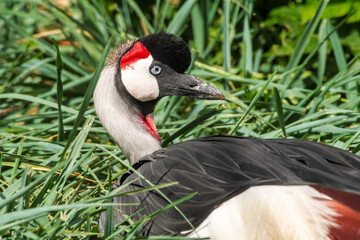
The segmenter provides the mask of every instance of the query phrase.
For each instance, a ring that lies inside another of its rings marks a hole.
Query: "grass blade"
[[[339,36],[336,30],[335,32],[331,23],[329,22],[327,26],[328,28],[327,27],[328,32],[330,32],[334,31],[330,36],[330,40],[333,50],[337,66],[338,66],[339,71],[340,71],[346,67],[347,63],[343,48],[341,44]],[[357,89],[357,83],[355,82],[350,82],[345,85],[345,89],[349,92],[346,93],[347,98],[348,98],[350,103],[357,104],[357,98],[358,98],[357,94],[353,93],[352,91],[353,89]]]
[[[58,109],[59,123],[57,140],[59,141],[63,141],[64,139],[64,134],[63,117],[61,108],[63,100],[63,87],[61,78],[61,74],[63,67],[63,63],[61,58],[61,54],[57,43],[52,37],[52,41],[56,49],[57,53],[56,60],[57,80],[57,95]]]
[[[154,29],[150,23],[149,22],[146,16],[138,5],[134,0],[128,0],[127,2],[130,6],[136,13],[138,15],[139,19],[144,22],[144,27],[145,25],[146,29],[144,29],[145,36],[146,35],[150,33],[154,33]]]
[[[355,134],[346,142],[344,144],[342,147],[342,149],[346,150],[350,145],[351,144],[360,136],[360,130]]]
[[[198,4],[197,2],[193,7],[191,11],[191,19],[192,29],[194,37],[194,41],[196,49],[200,51],[200,53],[203,53],[205,46],[205,33],[206,29],[205,24],[206,23],[203,17],[199,2]]]
[[[228,133],[228,135],[233,135],[242,122],[246,117],[257,102],[266,89],[273,79],[276,73],[273,73],[267,81],[266,81],[261,89],[255,96],[252,100],[249,106],[243,115],[239,120],[231,129]]]
[[[112,236],[112,235],[114,231],[114,218],[113,207],[109,206],[106,208],[105,217],[106,215],[105,225],[105,229],[104,231],[105,237]],[[108,169],[109,175],[109,180],[113,179],[112,178],[112,171],[111,166],[112,168],[111,161],[109,165],[109,171]],[[109,181],[108,190],[110,193],[112,189],[111,181]],[[112,201],[112,199],[110,198],[106,201],[109,203],[113,202]]]
[[[40,48],[46,51],[53,56],[56,56],[56,52],[51,45],[42,39],[37,39],[28,34],[24,29],[17,24],[4,18],[0,15],[0,19],[2,19],[11,27],[24,37],[28,38],[32,40],[36,43],[37,43]],[[87,71],[81,68],[76,60],[73,59],[66,56],[63,56],[63,60],[64,64],[65,64],[74,71],[82,75],[86,75]]]
[[[283,115],[283,111],[281,99],[277,88],[275,87],[272,89],[274,90],[275,98],[275,104],[278,117],[279,124],[281,127],[283,133],[283,137],[286,138],[287,138],[286,130],[285,127],[285,123]]]
[[[191,11],[193,7],[196,2],[196,0],[187,0],[181,7],[169,24],[167,30],[167,32],[171,33],[175,35],[179,35],[179,34],[181,27],[183,27],[185,22],[187,18],[191,13]]]
[[[296,67],[299,63],[304,52],[306,46],[310,38],[314,32],[320,20],[320,18],[327,5],[329,1],[330,0],[322,0],[314,16],[307,26],[298,43],[295,48],[294,52],[291,56],[290,60],[286,68],[287,72],[288,71]],[[289,85],[290,81],[290,75],[286,75],[283,80],[282,82],[287,85]]]
[[[325,19],[321,22],[319,29],[319,43],[323,43],[321,42],[325,41],[319,49],[318,54],[319,63],[317,81],[318,79],[317,85],[321,87],[322,83],[324,76],[326,68],[326,63],[327,51],[326,53],[327,47],[327,40],[325,40],[326,35],[327,31],[327,27],[328,21],[329,20]]]
[[[15,177],[17,173],[20,161],[21,156],[23,149],[24,139],[21,139],[17,153],[17,156],[19,157],[16,157],[14,166],[12,170],[12,173],[9,183],[12,184],[14,183]]]
[[[220,106],[216,108],[215,108],[200,116],[194,120],[190,122],[173,134],[163,141],[162,146],[162,147],[166,147],[168,145],[175,139],[183,134],[185,134],[187,133],[206,120],[211,117],[217,114],[223,110],[225,109],[221,106]]]
[[[250,30],[250,20],[252,13],[253,3],[255,2],[247,0],[245,1],[247,10],[245,15],[244,18],[243,26],[244,42],[243,52],[245,55],[244,62],[245,60],[245,69],[243,69],[243,75],[246,76],[247,74],[251,75],[253,71],[253,65],[252,67],[253,59],[253,55],[252,40]]]
[[[334,28],[330,22],[328,22],[327,27],[327,33],[333,32],[332,33],[330,36],[330,41],[334,52],[335,58],[338,68],[340,71],[344,68],[345,68],[347,64],[344,52],[340,42],[340,40],[337,32]]]
[[[105,64],[105,63],[112,40],[112,36],[106,45],[98,66],[89,85],[85,94],[84,99],[81,106],[74,124],[72,131],[71,131],[65,147],[63,151],[63,153],[62,157],[64,157],[64,155],[75,137],[78,128],[83,119],[84,114],[89,104],[91,99],[99,77],[102,70]]]
[[[223,5],[224,17],[222,26],[223,30],[223,39],[222,43],[223,53],[223,66],[226,72],[229,72],[231,67],[231,53],[230,49],[231,44],[230,37],[230,4],[231,4],[230,0],[223,0]]]

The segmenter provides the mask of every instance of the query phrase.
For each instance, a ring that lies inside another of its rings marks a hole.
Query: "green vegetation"
[[[299,138],[322,142],[360,154],[360,97],[359,92],[360,74],[360,29],[360,12],[350,10],[360,8],[358,1],[297,1],[197,0],[146,1],[124,0],[120,1],[80,0],[76,1],[2,0],[0,4],[0,235],[0,239],[70,239],[111,238],[112,230],[104,236],[98,233],[97,222],[102,206],[109,205],[109,197],[125,193],[109,191],[110,186],[128,167],[128,162],[111,140],[97,118],[91,100],[92,92],[109,46],[114,47],[120,42],[160,31],[166,31],[182,37],[190,46],[195,60],[189,72],[214,85],[223,92],[227,101],[205,101],[176,97],[164,98],[156,107],[156,122],[165,145],[209,135],[226,134],[264,138]],[[120,229],[128,239],[141,239],[137,230],[147,218]]]

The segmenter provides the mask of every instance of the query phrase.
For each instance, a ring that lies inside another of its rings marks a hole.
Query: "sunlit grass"
[[[97,119],[91,100],[92,92],[107,51],[106,46],[115,47],[118,43],[158,31],[166,31],[182,37],[190,46],[194,59],[190,73],[214,85],[224,93],[226,100],[206,101],[175,97],[164,98],[157,105],[155,118],[164,145],[209,135],[226,134],[264,138],[301,138],[325,143],[360,154],[360,98],[359,94],[360,70],[358,39],[359,31],[353,26],[360,23],[359,13],[351,13],[351,1],[340,4],[345,10],[333,15],[326,9],[335,7],[327,0],[314,4],[268,7],[269,14],[264,14],[259,2],[189,0],[181,1],[120,1],[116,2],[78,0],[61,6],[46,0],[0,1],[0,235],[4,239],[70,238],[75,239],[106,237],[98,233],[97,220],[109,198],[123,192],[111,192],[110,186],[129,166],[121,152],[114,144]],[[139,238],[138,228],[147,218],[119,230],[131,239]],[[52,39],[59,45],[60,56]]]

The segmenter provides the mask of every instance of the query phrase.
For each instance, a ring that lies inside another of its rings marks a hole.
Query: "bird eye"
[[[153,65],[150,70],[150,73],[155,76],[160,75],[162,70],[161,66],[157,65]]]

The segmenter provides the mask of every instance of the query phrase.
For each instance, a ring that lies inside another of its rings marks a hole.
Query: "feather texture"
[[[331,227],[335,227],[338,225],[333,221],[338,215],[329,202],[329,197],[320,193],[313,188],[308,186],[257,186],[251,188],[223,203],[210,214],[190,237],[209,237],[213,240],[233,239],[256,240],[329,240],[328,234]]]
[[[138,171],[154,184],[178,182],[178,184],[161,190],[171,201],[175,201],[191,193],[198,192],[193,198],[179,204],[178,207],[196,228],[209,216],[211,212],[225,202],[254,186],[273,185],[283,186],[298,185],[313,185],[326,187],[348,192],[354,194],[360,194],[360,165],[360,157],[343,150],[311,141],[284,139],[273,139],[269,140],[223,136],[214,136],[188,141],[155,151],[154,153],[141,158]],[[144,215],[148,215],[168,204],[167,200],[162,197],[155,191],[150,191],[115,198],[114,202],[119,204],[114,212],[116,223],[124,219],[122,213],[129,215],[141,209],[140,213],[134,216],[132,220],[138,220]],[[142,232],[147,235],[178,235],[192,229],[187,222],[176,209],[170,208],[149,221],[142,228]],[[126,191],[149,186],[144,180],[137,180],[137,173],[133,173],[118,181],[115,187],[120,184],[135,181],[125,188]],[[125,206],[120,203],[139,203],[139,206]],[[104,224],[104,215],[101,216],[100,225]]]

